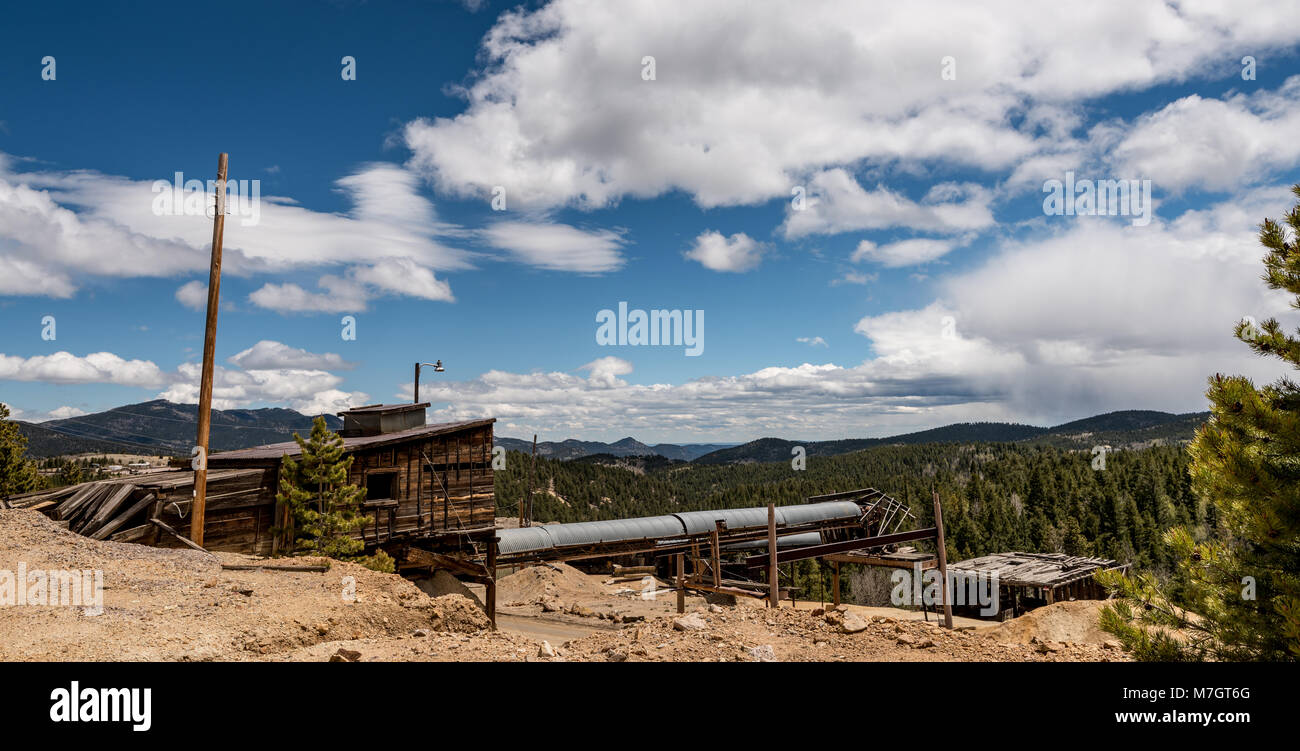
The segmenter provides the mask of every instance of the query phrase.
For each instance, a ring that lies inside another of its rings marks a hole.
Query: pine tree
[[[277,501],[286,505],[290,510],[293,523],[291,528],[296,548],[332,558],[345,559],[354,558],[364,550],[364,542],[351,535],[371,520],[359,512],[366,490],[347,482],[354,456],[344,456],[343,438],[328,429],[323,417],[316,417],[309,439],[305,440],[295,433],[294,438],[302,451],[298,461],[284,455],[281,461]]]
[[[43,483],[34,463],[26,458],[27,439],[22,434],[16,424],[8,419],[11,413],[7,405],[0,403],[0,502],[10,496],[39,488]]]
[[[1192,489],[1214,508],[1219,535],[1200,541],[1188,530],[1176,527],[1164,536],[1178,566],[1173,581],[1159,586],[1151,576],[1105,578],[1126,598],[1103,610],[1102,627],[1115,634],[1141,659],[1300,660],[1300,387],[1288,377],[1258,389],[1247,377],[1219,375],[1210,378],[1211,419],[1199,430],[1190,448]],[[1284,290],[1296,296],[1291,305],[1300,310],[1300,203],[1285,216],[1289,232],[1273,220],[1264,220],[1259,236],[1266,249],[1264,281],[1270,289]],[[1288,336],[1274,318],[1257,327],[1244,320],[1236,325],[1235,336],[1259,355],[1274,356],[1300,370],[1300,337]],[[1164,628],[1175,628],[1190,636],[1185,641],[1172,638]],[[1142,611],[1134,611],[1133,602],[1141,603]],[[1300,199],[1300,184],[1292,189]]]

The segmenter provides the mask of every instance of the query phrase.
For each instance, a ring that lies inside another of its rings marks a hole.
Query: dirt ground
[[[492,629],[473,591],[444,576],[417,584],[336,560],[325,573],[222,569],[221,564],[299,565],[325,562],[311,557],[262,561],[243,556],[95,541],[70,533],[33,510],[0,510],[0,571],[102,569],[104,586],[103,613],[67,606],[0,606],[0,660],[317,661],[985,661],[1116,661],[1126,657],[1070,620],[1090,617],[1082,607],[1060,608],[1066,616],[1047,613],[1019,630],[976,622],[951,633],[909,611],[849,606],[827,613],[814,602],[772,610],[746,597],[737,602],[688,596],[686,616],[676,614],[676,595],[662,583],[588,575],[561,564],[533,567],[501,578],[498,585],[498,630]]]

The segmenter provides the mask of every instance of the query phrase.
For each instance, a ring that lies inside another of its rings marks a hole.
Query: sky
[[[1292,208],[1300,163],[1300,1],[1105,1],[1073,6],[1003,2],[625,2],[561,0],[513,5],[490,1],[307,1],[207,6],[44,2],[8,7],[0,31],[0,399],[22,420],[68,418],[154,398],[197,403],[218,153],[230,154],[213,407],[288,407],[309,414],[412,399],[413,362],[442,360],[446,372],[424,369],[420,389],[432,422],[496,416],[499,436],[662,442],[747,441],[764,435],[809,440],[890,435],[957,422],[994,420],[1049,425],[1117,409],[1204,411],[1206,378],[1217,371],[1273,381],[1285,372],[1231,337],[1241,318],[1300,323],[1286,296],[1263,286],[1258,224]]]

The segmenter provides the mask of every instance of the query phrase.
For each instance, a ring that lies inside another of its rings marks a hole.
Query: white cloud
[[[65,405],[56,408],[47,413],[46,419],[41,421],[64,419],[82,416],[88,413],[84,410],[74,407]]]
[[[702,206],[749,204],[788,196],[802,176],[834,166],[928,163],[1001,170],[1053,145],[1068,120],[1069,104],[1224,70],[1247,50],[1255,54],[1296,41],[1284,24],[1267,21],[1278,13],[1275,1],[1095,3],[1066,14],[1051,6],[1030,6],[1010,0],[976,6],[960,0],[927,3],[925,14],[905,3],[822,2],[765,6],[761,13],[742,0],[632,4],[558,0],[501,14],[483,42],[484,67],[465,90],[468,108],[456,117],[414,121],[404,129],[412,166],[448,193],[481,196],[502,185],[518,206],[608,206],[626,196],[649,197],[681,189]],[[957,80],[941,80],[940,60],[947,55],[957,59]],[[656,80],[643,80],[641,59],[655,56]]]
[[[234,409],[260,403],[280,403],[304,413],[335,411],[334,407],[365,403],[369,397],[361,392],[344,392],[337,388],[343,379],[336,375],[319,369],[291,368],[234,370],[218,366],[214,370],[213,407],[219,409]],[[196,363],[186,363],[179,366],[170,386],[157,397],[179,403],[198,403],[202,367]]]
[[[1223,99],[1207,99],[1193,94],[1178,100],[1153,113],[1137,118],[1111,153],[1111,161],[1126,177],[1150,179],[1162,189],[1179,191],[1192,186],[1222,191],[1262,181],[1300,162],[1300,76],[1292,76],[1276,91],[1261,91],[1251,94],[1236,93]]]
[[[208,293],[207,284],[197,280],[193,280],[183,285],[175,291],[175,297],[182,305],[193,310],[202,311],[206,309]]]
[[[954,241],[923,238],[916,238],[883,245],[878,245],[870,240],[861,240],[851,257],[853,262],[872,261],[888,267],[900,267],[920,264],[935,260],[949,253],[956,245]]]
[[[249,301],[259,307],[283,313],[363,312],[368,308],[369,295],[364,287],[346,279],[327,275],[320,278],[318,285],[323,291],[311,292],[294,283],[277,284],[267,283],[249,295]]]
[[[796,342],[805,343],[811,346],[818,346],[827,347],[829,346],[823,337],[819,336],[813,337],[797,337]]]
[[[167,382],[167,376],[150,360],[126,360],[110,352],[93,353],[80,357],[65,351],[60,351],[49,355],[39,355],[30,357],[12,356],[0,353],[0,379],[65,384],[106,383],[120,385],[146,387],[157,386]]]
[[[757,267],[761,263],[764,247],[744,233],[737,233],[727,237],[716,231],[705,231],[697,237],[692,248],[684,254],[686,258],[699,262],[708,269],[721,272],[745,272]]]
[[[565,224],[517,221],[495,223],[482,231],[483,238],[494,247],[508,251],[516,261],[550,270],[601,273],[618,270],[625,261],[619,251],[624,241],[618,233],[608,230],[586,231]]]
[[[157,212],[170,191],[155,191],[154,181],[139,181],[88,171],[14,172],[7,160],[0,161],[0,294],[36,294],[67,297],[92,277],[166,277],[208,270],[211,223],[205,216]],[[244,226],[252,214],[239,215],[235,200],[226,224],[223,270],[237,276],[347,267],[349,275],[366,283],[364,295],[397,294],[442,300],[453,300],[448,282],[436,279],[432,271],[470,269],[470,253],[444,245],[441,239],[466,237],[464,229],[438,222],[432,204],[418,193],[418,177],[396,165],[370,164],[336,182],[337,190],[350,198],[354,208],[346,214],[310,211],[283,197],[259,196],[256,226]],[[194,308],[203,284],[195,280],[177,290],[177,300]]]
[[[880,186],[868,192],[844,169],[834,169],[815,174],[809,182],[806,208],[799,210],[790,209],[782,230],[787,238],[796,238],[812,234],[833,234],[854,231],[903,227],[929,232],[954,233],[990,228],[995,222],[989,206],[992,199],[992,192],[980,185],[944,183],[934,186],[920,203]]]
[[[340,355],[333,353],[312,353],[300,348],[295,348],[277,341],[261,340],[251,347],[228,358],[228,362],[246,370],[291,369],[322,370],[345,370],[355,368],[357,363],[345,361]]]

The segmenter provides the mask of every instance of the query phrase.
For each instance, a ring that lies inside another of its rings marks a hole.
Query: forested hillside
[[[535,518],[540,521],[575,521],[649,515],[685,510],[798,503],[807,496],[864,487],[879,488],[908,503],[926,525],[930,523],[930,488],[937,485],[943,499],[949,554],[961,558],[1012,550],[1052,551],[1103,556],[1143,566],[1166,566],[1158,532],[1176,523],[1202,527],[1207,523],[1205,507],[1190,494],[1186,451],[1177,445],[1111,452],[1101,470],[1093,469],[1091,452],[1066,450],[1052,445],[1000,444],[934,444],[878,447],[850,454],[809,458],[806,470],[794,471],[789,461],[724,465],[647,463],[628,468],[595,462],[566,462],[538,458]],[[529,457],[510,451],[505,470],[496,472],[497,498],[502,516],[514,515],[528,477]]]

